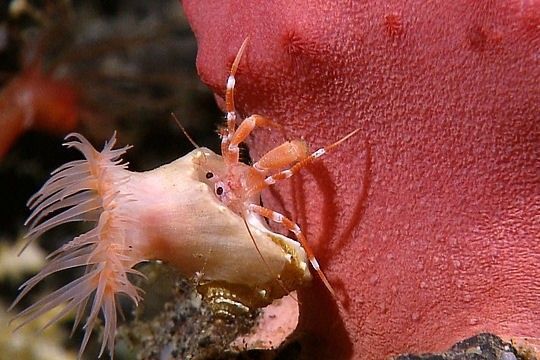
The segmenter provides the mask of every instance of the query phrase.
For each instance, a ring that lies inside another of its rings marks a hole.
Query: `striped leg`
[[[268,186],[275,184],[278,181],[283,180],[289,178],[300,171],[303,168],[320,157],[326,154],[331,150],[347,140],[354,135],[361,129],[357,129],[342,138],[334,143],[325,147],[319,149],[301,160],[288,169],[283,170],[273,175],[267,177],[264,181],[265,185]]]
[[[250,204],[248,209],[274,222],[285,225],[284,226],[289,230],[293,232],[304,249],[313,268],[317,273],[320,278],[333,297],[337,299],[334,290],[321,269],[319,264],[314,255],[314,254],[309,245],[299,226],[291,220],[279,213],[255,204]]]
[[[238,127],[229,137],[229,141],[228,145],[225,150],[222,147],[222,155],[226,158],[229,163],[235,163],[239,161],[239,144],[243,142],[251,133],[256,127],[261,127],[278,126],[270,120],[259,115],[252,115],[242,121]]]
[[[246,38],[242,44],[239,50],[231,67],[230,74],[227,80],[225,98],[225,105],[227,120],[227,127],[225,132],[222,136],[222,155],[224,150],[226,151],[228,147],[232,137],[235,131],[236,119],[236,114],[234,102],[235,75],[239,65],[242,56],[245,50],[249,38]]]

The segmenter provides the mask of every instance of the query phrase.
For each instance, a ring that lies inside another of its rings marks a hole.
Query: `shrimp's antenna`
[[[177,117],[174,112],[171,112],[171,115],[183,133],[190,142],[195,148],[200,148],[200,147],[192,138],[188,133]]]
[[[273,275],[270,267],[268,263],[262,254],[253,235],[245,218],[243,216],[242,218],[243,220],[247,230],[254,245],[259,255],[266,267],[270,275]],[[298,299],[294,296],[292,294],[285,286],[279,277],[277,275],[276,279],[279,285],[295,302],[299,303]]]

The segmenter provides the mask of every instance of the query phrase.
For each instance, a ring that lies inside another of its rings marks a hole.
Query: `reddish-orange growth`
[[[50,75],[45,73],[36,66],[27,69],[10,81],[0,92],[0,134],[0,159],[4,156],[15,141],[26,130],[32,128],[39,129],[54,133],[63,134],[75,128],[79,115],[79,98],[76,89],[69,81],[62,79],[56,79]]]
[[[389,36],[393,38],[397,37],[403,34],[404,28],[403,30],[403,25],[402,20],[400,15],[392,13],[393,14],[387,14],[384,18],[384,24],[386,28],[386,31]]]

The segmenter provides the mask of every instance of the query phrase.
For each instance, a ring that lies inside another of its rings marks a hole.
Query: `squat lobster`
[[[270,150],[251,166],[239,162],[239,144],[243,142],[256,127],[263,127],[273,125],[270,120],[260,115],[252,115],[242,120],[236,128],[237,116],[234,104],[235,75],[249,38],[246,38],[242,44],[231,67],[230,74],[227,81],[225,99],[226,117],[227,121],[226,128],[221,131],[221,149],[224,165],[218,168],[208,167],[206,175],[207,179],[214,184],[215,193],[221,202],[234,212],[246,219],[254,215],[258,215],[276,223],[283,225],[294,234],[306,252],[309,262],[331,294],[335,297],[335,292],[322,270],[300,227],[293,221],[280,213],[259,205],[261,191],[277,182],[291,177],[312,162],[319,158],[357,133],[359,129],[355,130],[331,145],[321,148],[310,154],[307,144],[301,140],[288,141]]]

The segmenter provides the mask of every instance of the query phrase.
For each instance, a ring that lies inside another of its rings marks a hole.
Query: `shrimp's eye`
[[[207,180],[208,179],[210,179],[215,175],[211,172],[207,172],[205,176]]]
[[[216,188],[216,193],[219,197],[220,196],[222,195],[224,191],[223,187],[220,186]]]

